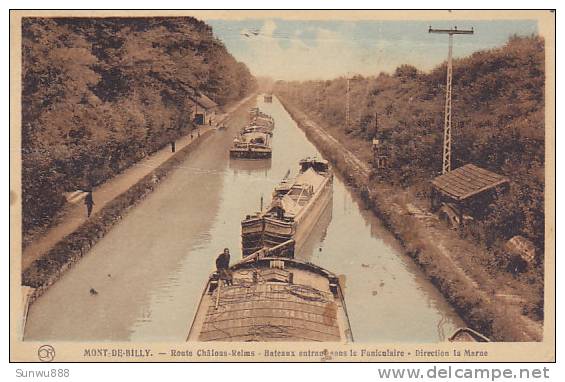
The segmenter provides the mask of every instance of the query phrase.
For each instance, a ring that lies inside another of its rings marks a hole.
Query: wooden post
[[[217,292],[217,296],[215,305],[215,309],[217,310],[219,306],[220,297],[221,291],[222,280],[221,279],[221,275],[219,275],[218,284]]]

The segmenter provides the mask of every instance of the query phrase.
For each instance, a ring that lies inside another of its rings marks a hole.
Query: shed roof
[[[459,201],[463,200],[488,190],[509,182],[509,179],[503,176],[471,164],[467,164],[448,173],[439,176],[432,180],[432,185],[443,193]]]
[[[203,94],[199,94],[199,95],[191,97],[192,100],[202,107],[206,109],[210,109],[216,107],[217,105],[215,102],[205,95]]]

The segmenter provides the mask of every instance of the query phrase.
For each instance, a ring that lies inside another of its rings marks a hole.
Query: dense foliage
[[[172,18],[24,18],[22,27],[23,81],[22,97],[23,221],[24,233],[31,228],[47,223],[64,203],[62,192],[96,185],[191,129],[190,119],[192,104],[187,98],[200,92],[210,97],[220,105],[243,97],[255,88],[255,81],[245,65],[236,61],[213,35],[211,27],[191,17]]]
[[[470,162],[511,178],[510,192],[499,199],[491,208],[491,212],[482,223],[481,232],[488,243],[520,234],[532,240],[542,250],[544,242],[544,76],[544,42],[539,36],[521,37],[514,36],[501,48],[477,52],[466,58],[454,60],[453,79],[453,150],[452,169]],[[331,81],[277,82],[276,91],[282,96],[296,104],[324,125],[342,133],[353,141],[363,142],[368,158],[371,150],[371,141],[376,132],[390,144],[390,165],[385,180],[404,187],[425,185],[441,171],[446,63],[425,74],[411,66],[402,65],[392,74],[382,73],[376,77],[354,77],[351,81],[351,123],[349,129],[345,129],[345,104],[346,78],[339,78]]]

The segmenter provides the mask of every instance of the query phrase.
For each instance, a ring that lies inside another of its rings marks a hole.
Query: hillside
[[[544,41],[538,36],[522,37],[513,36],[503,47],[478,52],[468,57],[454,60],[453,99],[453,169],[469,162],[508,176],[512,181],[509,193],[499,198],[492,206],[490,215],[481,223],[480,229],[469,234],[490,248],[515,235],[520,234],[532,240],[540,251],[543,265],[544,230]],[[292,82],[276,82],[276,92],[339,137],[361,158],[371,162],[371,141],[378,125],[378,134],[389,141],[392,149],[389,170],[380,178],[393,185],[414,190],[415,194],[425,198],[429,188],[429,180],[440,174],[443,131],[446,63],[426,73],[407,65],[400,66],[393,74],[382,73],[372,77],[358,76],[351,80],[351,128],[345,130],[345,104],[346,78],[324,81]]]
[[[24,236],[33,229],[48,224],[64,204],[63,192],[91,187],[118,173],[136,161],[166,145],[169,141],[190,131],[193,127],[190,117],[192,104],[187,97],[201,92],[221,105],[242,98],[256,87],[255,81],[246,66],[233,58],[222,43],[214,37],[211,27],[191,17],[170,18],[24,18],[22,26],[22,153],[23,222]]]

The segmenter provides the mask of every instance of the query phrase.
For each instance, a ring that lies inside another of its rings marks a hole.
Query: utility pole
[[[350,80],[349,76],[347,76],[347,80],[346,97],[346,102],[345,121],[345,125],[346,131],[349,131],[350,121]]]
[[[430,25],[429,29],[429,33],[433,33],[448,34],[449,38],[449,42],[447,66],[446,95],[445,101],[444,120],[443,160],[442,173],[443,174],[451,171],[451,130],[452,108],[452,57],[453,35],[458,34],[474,34],[473,27],[469,30],[458,30],[456,26],[452,29],[433,29]]]
[[[322,109],[321,108],[322,95],[323,83],[322,84],[321,82],[317,84],[317,107],[319,112],[321,113]]]
[[[346,97],[346,101],[345,120],[346,130],[349,130],[350,124],[350,84],[351,80],[355,80],[359,79],[354,77],[356,76],[351,76],[348,72],[347,76]]]

